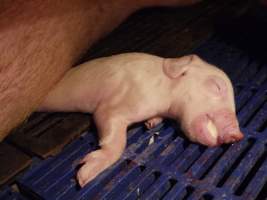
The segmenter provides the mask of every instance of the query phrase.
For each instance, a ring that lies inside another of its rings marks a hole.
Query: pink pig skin
[[[142,53],[128,53],[92,60],[70,70],[59,83],[49,94],[39,109],[43,111],[76,111],[93,113],[99,136],[101,148],[85,156],[81,162],[82,166],[77,174],[77,179],[82,187],[119,159],[124,150],[126,143],[126,131],[128,126],[133,123],[148,120],[146,125],[150,128],[161,122],[162,118],[172,118],[180,121],[183,130],[190,140],[209,146],[215,146],[224,143],[231,143],[242,139],[243,135],[240,131],[236,117],[233,91],[231,83],[227,76],[219,69],[205,62],[195,55],[191,55],[178,58],[164,58]],[[207,127],[210,122],[216,128],[217,134],[213,135]]]

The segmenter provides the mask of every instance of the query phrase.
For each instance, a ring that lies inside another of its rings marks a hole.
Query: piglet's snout
[[[211,114],[204,114],[200,116],[195,120],[194,120],[192,124],[193,128],[193,132],[190,134],[193,134],[196,139],[196,141],[205,145],[210,146],[217,146],[226,143],[231,143],[236,142],[242,139],[243,135],[240,130],[239,127],[237,120],[234,113],[221,111],[220,112],[216,112],[210,115]]]
[[[220,113],[216,113],[210,116],[208,116],[208,120],[209,122],[207,125],[207,128],[211,137],[217,136],[217,140],[216,145],[218,145],[226,143],[231,143],[236,142],[242,139],[243,139],[244,135],[240,131],[238,122],[234,113],[230,112],[222,112]],[[210,122],[212,125],[209,125]]]
[[[240,140],[244,137],[242,132],[240,131],[239,126],[235,113],[228,111],[219,111],[221,112],[216,112],[212,117],[215,124],[218,130],[219,130],[218,141],[219,144],[226,143],[231,143],[236,142]]]
[[[218,139],[220,144],[225,143],[231,143],[236,142],[240,140],[244,137],[239,128],[237,124],[237,122],[227,122],[224,124],[219,124],[218,127],[220,127],[220,132],[219,137]]]

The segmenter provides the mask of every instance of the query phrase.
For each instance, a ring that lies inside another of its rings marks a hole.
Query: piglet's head
[[[200,59],[197,55],[190,55],[179,58],[171,59],[165,59],[163,63],[163,71],[169,80],[170,82],[170,96],[171,100],[168,115],[179,120],[182,128],[187,136],[193,141],[210,146],[214,146],[226,143],[231,143],[242,139],[243,135],[240,131],[235,111],[235,107],[233,90],[231,82],[224,72]]]

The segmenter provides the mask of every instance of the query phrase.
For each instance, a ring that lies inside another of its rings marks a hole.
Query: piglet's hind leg
[[[79,170],[77,174],[77,178],[80,185],[82,187],[84,186],[102,172],[117,161],[120,157],[125,149],[126,143],[126,134],[127,126],[119,120],[114,117],[110,119],[103,119],[103,117],[99,118],[95,117],[99,135],[99,139],[100,149],[90,153],[85,156],[81,161],[82,166]]]

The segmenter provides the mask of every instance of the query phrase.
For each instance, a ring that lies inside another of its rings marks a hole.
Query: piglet
[[[163,58],[152,55],[140,53],[128,53],[96,59],[83,64],[68,71],[64,77],[48,95],[38,110],[44,111],[85,112],[92,113],[98,130],[100,149],[86,155],[81,162],[82,166],[77,173],[78,182],[82,187],[119,159],[123,152],[126,145],[126,127],[133,123],[147,120],[146,125],[151,128],[158,124],[164,118],[172,118],[179,121],[184,132],[191,141],[212,147],[225,143],[231,143],[242,139],[243,135],[240,131],[238,122],[236,117],[233,90],[230,80],[223,71],[205,62],[195,55],[190,55],[179,58]]]

